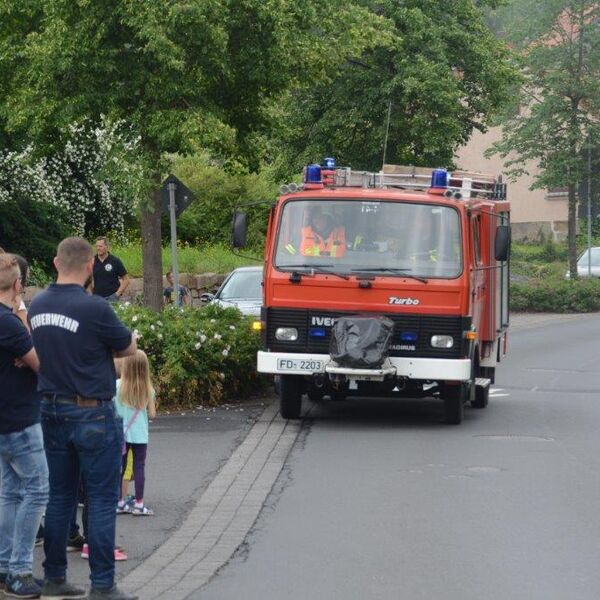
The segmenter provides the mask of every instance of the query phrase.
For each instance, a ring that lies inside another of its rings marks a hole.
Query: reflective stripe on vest
[[[315,256],[326,255],[334,257],[339,257],[344,254],[343,239],[343,229],[339,227],[334,228],[327,239],[323,238],[310,227],[306,227],[302,229],[302,237],[301,254],[309,256]]]

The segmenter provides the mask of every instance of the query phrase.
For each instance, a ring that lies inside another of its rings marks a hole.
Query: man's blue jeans
[[[48,469],[43,443],[41,424],[35,424],[20,431],[6,434],[0,434],[0,573],[8,573],[18,575],[32,573],[33,551],[36,535],[48,498]]]
[[[42,425],[50,475],[50,497],[46,512],[44,549],[46,557],[44,565],[46,579],[61,579],[66,577],[67,562],[66,549],[72,515],[76,507],[80,474],[85,483],[89,501],[88,534],[90,577],[93,588],[111,588],[114,582],[114,555],[116,508],[119,496],[121,454],[123,441],[123,422],[116,414],[112,403],[108,402],[96,407],[88,408],[64,401],[44,399],[42,403]]]

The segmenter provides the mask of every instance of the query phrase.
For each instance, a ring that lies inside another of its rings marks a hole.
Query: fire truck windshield
[[[402,277],[403,272],[415,277],[432,278],[456,278],[462,273],[462,257],[459,212],[449,206],[393,201],[365,201],[361,199],[333,200],[289,200],[284,206],[280,219],[274,265],[283,270],[301,270],[326,263],[329,271],[340,273],[355,274],[363,269],[370,274]]]

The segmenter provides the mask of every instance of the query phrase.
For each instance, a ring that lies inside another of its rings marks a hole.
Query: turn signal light
[[[256,331],[261,331],[263,327],[262,326],[262,322],[260,321],[253,321],[252,325],[252,329]]]
[[[477,338],[477,332],[472,330],[465,332],[465,339],[467,339],[469,341],[475,341]]]

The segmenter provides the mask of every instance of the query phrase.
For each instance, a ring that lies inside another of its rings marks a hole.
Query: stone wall
[[[202,293],[209,292],[214,293],[224,280],[227,274],[207,273],[195,275],[196,274],[181,273],[179,283],[190,289],[193,305],[200,305],[199,297]],[[123,297],[123,301],[135,301],[136,298],[142,295],[143,289],[143,278],[130,278],[130,283]],[[25,291],[25,301],[27,305],[43,288],[27,287]],[[167,287],[167,281],[163,276],[163,287]]]

